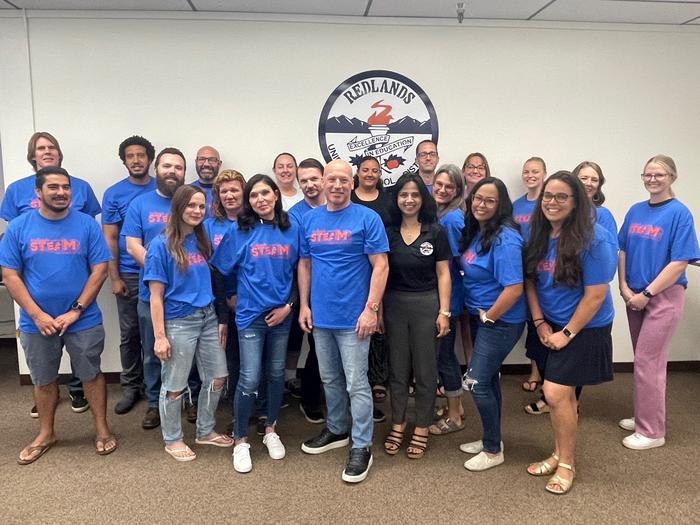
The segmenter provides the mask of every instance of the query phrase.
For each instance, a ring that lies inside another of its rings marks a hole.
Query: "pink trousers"
[[[634,353],[634,405],[635,431],[645,437],[654,439],[664,437],[666,428],[666,386],[668,351],[671,339],[682,315],[685,299],[685,288],[680,285],[674,285],[653,297],[643,311],[633,311],[627,308],[627,314]]]

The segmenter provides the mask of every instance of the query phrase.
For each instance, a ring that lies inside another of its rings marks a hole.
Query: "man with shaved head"
[[[372,463],[371,444],[373,429],[373,401],[367,374],[370,337],[377,327],[377,315],[388,275],[387,253],[390,248],[381,219],[377,213],[350,200],[353,187],[352,167],[344,160],[333,160],[324,169],[323,188],[327,203],[311,210],[303,218],[302,247],[298,270],[300,301],[299,324],[307,333],[313,330],[320,373],[326,397],[327,411],[326,425],[321,434],[303,443],[302,450],[309,454],[320,454],[332,449],[347,446],[352,438],[352,447],[341,479],[351,484],[365,480]]]
[[[203,146],[197,152],[195,160],[195,164],[198,180],[193,182],[192,185],[201,188],[205,193],[206,197],[207,211],[211,203],[211,194],[213,182],[217,175],[222,164],[219,153],[216,149],[211,146]]]

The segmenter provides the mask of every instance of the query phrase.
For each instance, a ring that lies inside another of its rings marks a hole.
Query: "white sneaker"
[[[502,452],[494,456],[489,455],[483,451],[464,463],[464,467],[468,470],[476,472],[484,471],[504,463],[504,456]]]
[[[657,438],[649,438],[635,432],[622,440],[622,444],[629,449],[638,450],[644,450],[663,446],[665,443],[665,437]]]
[[[622,419],[618,422],[618,426],[624,430],[630,431],[634,431],[635,429],[635,421],[634,417],[632,418],[628,418]]]
[[[483,440],[472,442],[459,445],[459,449],[463,452],[471,454],[476,454],[480,453],[483,449]],[[504,450],[504,445],[502,441],[500,443],[501,452],[505,451]]]
[[[232,457],[233,455],[233,464],[234,470],[240,473],[249,473],[252,469],[252,463],[250,455],[250,444],[246,442],[238,444],[234,447]]]
[[[263,440],[263,444],[267,447],[270,458],[275,460],[279,460],[284,458],[286,454],[285,448],[281,441],[281,440],[277,433],[273,432],[265,434]]]

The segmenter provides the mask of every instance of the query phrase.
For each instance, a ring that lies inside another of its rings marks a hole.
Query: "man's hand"
[[[313,326],[311,309],[307,306],[301,306],[299,314],[299,323],[302,330],[307,333],[312,333]]]
[[[42,336],[49,336],[54,335],[61,330],[61,325],[54,318],[42,311],[32,318]]]
[[[76,310],[71,310],[57,317],[55,321],[60,327],[59,336],[63,336],[71,325],[79,319],[81,312]]]
[[[274,309],[269,312],[265,318],[265,321],[268,327],[273,327],[282,323],[291,312],[292,308],[287,304],[282,306]]]
[[[359,317],[355,327],[355,331],[360,339],[365,339],[375,332],[377,328],[377,313],[366,308],[365,308]]]
[[[154,347],[154,352],[157,357],[162,361],[170,359],[171,355],[171,347],[169,341],[166,337],[156,337]]]
[[[122,279],[116,279],[112,281],[112,293],[117,296],[128,297],[128,289],[125,283]]]
[[[228,325],[219,323],[218,326],[219,343],[221,348],[225,350],[227,345],[228,331]]]
[[[450,322],[449,318],[442,314],[438,314],[436,321],[437,333],[437,337],[440,338],[446,336],[450,331]]]

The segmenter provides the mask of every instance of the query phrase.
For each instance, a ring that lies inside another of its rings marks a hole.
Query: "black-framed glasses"
[[[573,197],[573,195],[564,193],[558,193],[544,192],[542,195],[542,202],[549,202],[553,200],[560,204],[566,203],[569,198]]]
[[[214,164],[219,162],[219,158],[215,157],[196,157],[196,162],[201,163],[207,162],[207,160],[210,164]]]
[[[427,152],[418,152],[417,157],[422,159],[429,158],[433,158],[437,157],[437,151],[431,151]]]
[[[467,164],[465,168],[467,170],[473,170],[484,171],[486,170],[486,166],[482,164],[483,165],[477,165]]]
[[[472,201],[474,205],[478,206],[483,204],[487,208],[494,208],[498,204],[498,200],[494,198],[487,197],[485,198],[480,195],[476,194],[472,196]]]

